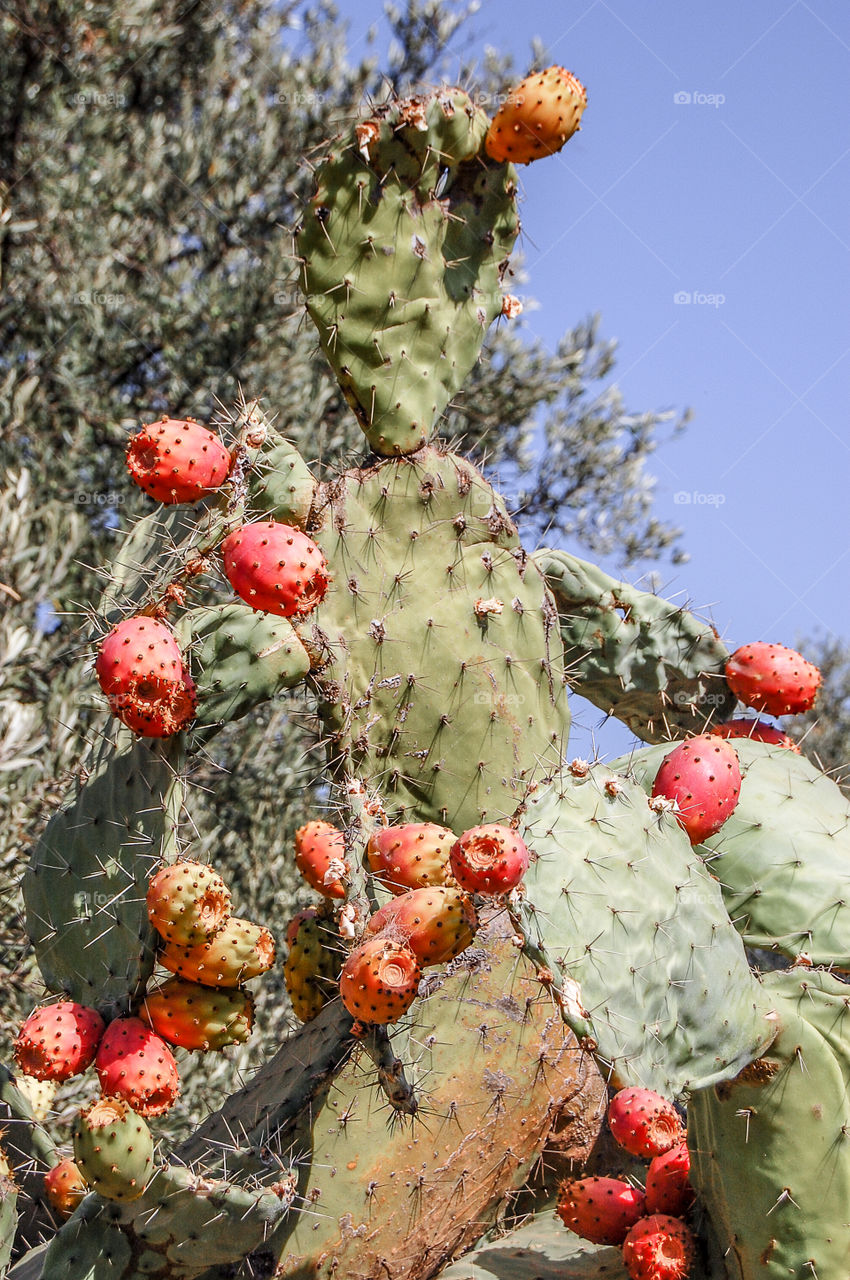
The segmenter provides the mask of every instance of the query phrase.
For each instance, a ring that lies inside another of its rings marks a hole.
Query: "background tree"
[[[841,637],[814,635],[798,641],[796,646],[808,660],[819,666],[823,681],[815,707],[805,715],[796,717],[788,723],[788,732],[801,743],[802,750],[820,768],[831,775],[846,793],[850,794],[850,645]]]

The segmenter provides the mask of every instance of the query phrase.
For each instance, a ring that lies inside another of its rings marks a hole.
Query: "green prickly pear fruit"
[[[385,1024],[397,1021],[409,1008],[417,996],[421,970],[414,952],[404,943],[380,936],[365,940],[351,952],[343,966],[340,978],[340,993],[344,1006],[353,1017],[365,1023]]]
[[[212,868],[195,861],[185,860],[163,867],[150,880],[147,892],[147,911],[152,926],[166,942],[187,946],[205,942],[228,921],[231,903],[230,892],[220,875]]]
[[[53,1004],[40,1006],[32,1012],[22,1025],[15,1043],[15,1059],[22,1072],[40,1081],[62,1082],[85,1071],[93,1061],[105,1029],[103,1020],[97,1011],[73,1001],[65,1000]]]
[[[284,965],[284,975],[287,989],[296,1017],[305,1023],[316,1017],[327,1002],[336,995],[342,960],[341,953],[334,944],[334,936],[329,927],[329,920],[321,908],[309,907],[297,913],[289,923],[286,933],[288,952]]]
[[[477,826],[464,832],[452,846],[450,853],[451,870],[458,884],[468,892],[494,896],[506,895],[519,884],[528,868],[530,860],[529,850],[517,832],[502,824],[491,823]]]
[[[449,870],[449,852],[456,838],[454,833],[446,828],[433,823],[411,823],[385,827],[373,833],[369,840],[366,851],[370,869],[393,894],[404,894],[407,890],[444,884]]]
[[[88,1192],[88,1186],[75,1162],[70,1159],[63,1159],[46,1173],[44,1179],[44,1189],[47,1200],[60,1217],[66,1218],[71,1215]]]
[[[15,1075],[14,1081],[17,1088],[24,1096],[29,1104],[36,1121],[43,1123],[47,1117],[58,1089],[58,1082],[54,1080],[39,1080],[28,1074],[22,1073]]]
[[[322,820],[313,820],[299,828],[295,834],[295,859],[297,867],[309,885],[324,897],[344,899],[346,895],[344,880],[350,869],[345,857],[345,834],[332,824]]]
[[[144,1120],[119,1098],[101,1097],[81,1112],[76,1121],[73,1138],[75,1162],[89,1187],[109,1200],[132,1201],[142,1195],[153,1173],[153,1138]]]
[[[442,886],[430,886],[408,891],[386,903],[368,921],[368,931],[396,938],[410,947],[422,967],[444,963],[453,958],[471,944],[478,924],[476,912],[471,897],[457,888]]]
[[[275,944],[271,933],[264,927],[236,917],[231,917],[206,943],[185,947],[168,942],[159,954],[160,962],[171,972],[184,979],[210,987],[237,987],[270,969],[275,960]]]
[[[540,72],[532,73],[512,90],[492,121],[485,143],[486,152],[492,159],[527,165],[535,160],[558,152],[580,127],[581,118],[587,103],[586,90],[579,80],[570,72],[559,66],[552,66]]]
[[[173,1045],[192,1051],[220,1050],[231,1044],[247,1042],[253,1028],[254,1008],[252,997],[245,991],[225,989],[218,990],[175,977],[165,981],[158,989],[147,991],[138,1015],[164,1040]]]

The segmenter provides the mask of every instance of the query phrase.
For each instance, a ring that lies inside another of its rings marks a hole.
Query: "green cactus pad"
[[[707,840],[700,850],[721,883],[727,910],[748,946],[775,949],[793,958],[803,952],[814,964],[850,968],[850,802],[832,780],[790,749],[745,739],[731,742],[739,757],[743,776],[738,806],[717,834]],[[617,763],[631,768],[640,784],[649,792],[662,758],[675,744],[643,749]]]
[[[321,345],[372,448],[385,455],[410,453],[426,443],[436,422],[477,361],[486,330],[503,309],[501,282],[519,227],[516,206],[517,178],[512,166],[489,161],[482,148],[490,120],[461,90],[444,90],[426,98],[395,102],[379,110],[371,121],[363,121],[341,139],[318,170],[316,192],[298,237],[308,312],[318,328]]]
[[[561,551],[540,550],[533,557],[556,599],[567,667],[572,688],[606,713],[623,721],[641,740],[659,742],[684,732],[702,732],[707,722],[721,722],[733,714],[736,702],[725,681],[724,668],[729,653],[712,626],[683,608],[612,578],[596,566]]]
[[[438,1280],[629,1280],[620,1249],[616,1247],[595,1245],[579,1238],[565,1227],[557,1217],[553,1206],[535,1215],[529,1222],[505,1234],[488,1233],[483,1242],[456,1262],[438,1272]],[[688,1280],[700,1280],[692,1272]]]
[[[4,1276],[11,1258],[18,1218],[17,1207],[18,1189],[12,1175],[12,1170],[0,1145],[0,1276]]]
[[[330,562],[332,587],[302,634],[309,648],[324,649],[330,660],[318,677],[332,760],[380,790],[393,807],[406,812],[409,820],[430,821],[461,831],[484,820],[500,820],[514,811],[531,779],[543,776],[558,765],[569,729],[560,643],[552,604],[538,570],[527,559],[502,501],[467,460],[429,447],[412,459],[386,461],[368,471],[346,473],[317,497],[317,527],[310,531]]]
[[[252,520],[261,516],[302,528],[306,525],[317,484],[306,463],[293,445],[275,433],[270,433],[249,477],[249,508]]]
[[[796,969],[764,976],[764,990],[776,1012],[779,1035],[767,1054],[737,1079],[718,1087],[694,1092],[688,1108],[688,1141],[691,1154],[691,1180],[709,1213],[732,1280],[807,1280],[850,1275],[850,1011],[850,988],[827,973]]]
[[[179,775],[184,752],[179,737],[156,743],[133,738],[129,731],[119,730],[114,744],[105,738],[87,782],[81,783],[71,804],[52,818],[37,844],[23,882],[27,929],[47,988],[112,1016],[127,1012],[134,993],[140,991],[153,969],[156,937],[148,921],[145,900],[148,879],[163,861],[171,861],[176,853],[176,829],[184,792]]]
[[[741,941],[726,914],[719,886],[692,851],[686,836],[670,814],[653,812],[642,789],[603,766],[580,766],[576,777],[569,773],[531,794],[519,830],[537,857],[524,878],[524,896],[516,913],[531,952],[550,969],[570,1006],[582,1009],[601,1058],[611,1064],[614,1081],[653,1088],[667,1096],[734,1075],[765,1048],[773,1035],[759,985],[749,970]]]

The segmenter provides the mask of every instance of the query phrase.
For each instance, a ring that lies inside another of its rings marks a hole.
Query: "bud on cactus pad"
[[[111,710],[127,727],[144,737],[167,737],[179,731],[194,715],[196,700],[194,684],[184,665],[181,651],[171,630],[165,623],[146,616],[136,616],[118,623],[104,638],[99,647],[95,668],[100,687],[107,696]]]
[[[165,417],[159,422],[145,426],[130,440],[127,451],[127,467],[133,479],[149,496],[162,503],[193,503],[219,488],[227,478],[231,467],[231,456],[220,438],[193,420],[174,420]]]
[[[692,1233],[686,1224],[678,1218],[669,1215],[657,1214],[643,1218],[632,1227],[623,1244],[623,1258],[631,1280],[683,1280],[688,1275],[695,1256],[695,1241]]]
[[[726,679],[734,694],[747,705],[772,715],[797,714],[807,711],[813,706],[821,683],[821,674],[818,668],[795,651],[782,645],[757,642],[739,648],[730,656],[725,669]]]
[[[64,1219],[71,1215],[88,1192],[88,1186],[75,1162],[70,1159],[63,1159],[46,1173],[44,1179],[44,1189],[47,1200],[56,1212]]]
[[[406,944],[375,936],[363,942],[350,953],[342,969],[340,980],[340,993],[344,1006],[353,1017],[367,1023],[391,1023],[401,1018],[416,998],[422,971],[413,952]]]
[[[694,1199],[694,1193],[689,1180],[690,1158],[687,1142],[684,1138],[666,1152],[653,1158],[647,1171],[645,1191],[646,1195],[646,1210],[648,1214],[664,1214],[676,1217],[687,1211]]]
[[[786,748],[800,755],[800,747],[789,735],[767,722],[745,718],[739,718],[714,725],[710,730],[710,734],[729,739],[744,738]]]
[[[328,585],[328,565],[319,547],[306,534],[292,526],[272,521],[263,521],[244,525],[229,535],[222,544],[225,573],[233,588],[242,599],[256,610],[268,612],[279,616],[301,618],[309,614],[323,598]]]
[[[139,1115],[150,1117],[164,1114],[175,1102],[180,1090],[179,1074],[173,1054],[161,1038],[137,1017],[115,1019],[107,1028],[97,1052],[95,1063],[103,1094],[125,1100]]]
[[[638,1087],[630,1087],[617,1092],[609,1104],[608,1121],[612,1134],[617,1143],[633,1156],[650,1159],[666,1152],[684,1138],[684,1129],[678,1113],[672,1104],[656,1092]]]
[[[468,894],[455,888],[439,886],[411,890],[394,898],[378,910],[368,921],[368,932],[397,937],[408,945],[422,967],[444,963],[453,958],[472,943],[478,922],[474,906]]]
[[[728,742],[711,735],[699,735],[680,744],[664,757],[653,784],[652,797],[660,796],[675,801],[677,806],[676,816],[693,845],[698,844],[718,831],[737,805],[741,783],[741,774],[737,754]]]
[[[567,1227],[582,1238],[598,1244],[621,1245],[631,1228],[644,1212],[644,1193],[626,1182],[615,1178],[594,1176],[576,1180],[566,1180],[559,1188],[556,1212]]]
[[[450,855],[451,870],[458,884],[468,892],[497,896],[507,894],[519,884],[529,865],[529,852],[524,842],[514,830],[501,824],[492,823],[474,827],[464,832],[451,848]]]
[[[253,1000],[249,994],[240,990],[215,989],[174,977],[168,980],[159,988],[147,992],[140,1011],[140,1018],[168,1043],[189,1050],[220,1050],[231,1044],[247,1042],[252,1030],[254,1017]]]
[[[451,830],[432,823],[413,823],[382,828],[371,835],[367,847],[367,856],[370,869],[392,893],[402,894],[409,889],[444,884],[449,867],[449,854],[456,837]]]
[[[525,164],[559,151],[580,127],[581,118],[587,103],[587,95],[584,87],[572,73],[559,66],[553,66],[541,72],[533,73],[512,90],[492,121],[485,143],[487,154],[494,160]]]
[[[207,941],[226,921],[230,913],[231,897],[229,890],[220,875],[210,867],[195,861],[184,860],[160,869],[150,880],[147,891],[147,910],[151,925],[168,942],[189,946]]]
[[[296,1017],[306,1023],[317,1016],[326,1003],[336,995],[342,962],[342,956],[331,930],[331,923],[319,908],[308,907],[296,914],[287,926],[286,937],[288,952],[284,965],[285,982]]]
[[[119,1098],[105,1097],[98,1099],[79,1114],[74,1131],[74,1153],[76,1163],[89,1187],[109,1200],[130,1201],[142,1195],[153,1173],[153,1138],[144,1120]]]
[[[320,820],[314,820],[300,827],[295,834],[295,859],[297,867],[309,885],[325,897],[343,899],[346,895],[345,885],[340,877],[346,875],[349,869],[345,856],[345,837],[343,832],[330,823]]]
[[[271,968],[275,958],[275,944],[271,933],[264,927],[236,917],[230,917],[226,923],[208,942],[185,948],[173,943],[166,944],[159,956],[160,962],[173,973],[187,980],[200,983],[205,986],[231,988],[239,986]]]
[[[41,1006],[32,1012],[22,1025],[15,1044],[15,1059],[22,1072],[39,1080],[64,1081],[85,1071],[94,1060],[104,1029],[104,1023],[97,1011],[72,1001],[61,1001],[55,1004]]]

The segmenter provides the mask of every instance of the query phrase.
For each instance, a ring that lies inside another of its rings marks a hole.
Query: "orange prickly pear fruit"
[[[449,851],[456,837],[452,831],[433,823],[412,823],[381,828],[370,837],[367,847],[367,856],[370,869],[393,894],[402,894],[411,889],[444,884],[449,870]]]
[[[321,820],[313,820],[299,828],[295,835],[295,859],[297,867],[309,885],[325,897],[345,899],[346,891],[343,881],[349,869],[345,856],[345,834],[332,824]]]
[[[587,103],[586,90],[579,80],[570,72],[559,66],[552,66],[541,72],[531,74],[512,90],[492,121],[485,143],[486,153],[495,160],[524,164],[557,152],[579,128],[582,115]]]

